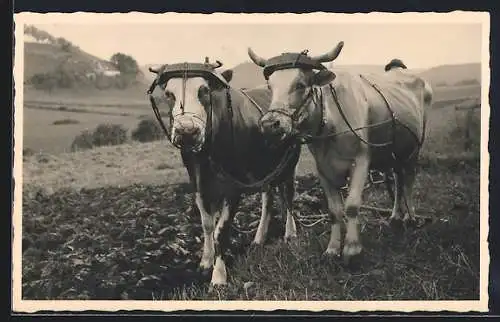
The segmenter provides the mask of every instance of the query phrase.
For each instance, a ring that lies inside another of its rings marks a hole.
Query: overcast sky
[[[150,24],[143,23],[127,24],[35,24],[34,25],[57,37],[64,37],[86,51],[101,58],[108,59],[113,53],[122,52],[133,56],[141,65],[190,61],[203,61],[205,56],[222,61],[226,67],[231,67],[244,61],[248,61],[247,47],[251,46],[259,55],[269,57],[285,51],[300,51],[307,48],[311,55],[317,55],[331,49],[342,39],[345,43],[342,53],[336,61],[337,65],[356,64],[385,64],[391,59],[397,57],[403,60],[409,68],[426,68],[443,64],[481,62],[481,24],[477,23],[443,23],[422,24],[416,23],[386,24],[382,23],[324,24]]]

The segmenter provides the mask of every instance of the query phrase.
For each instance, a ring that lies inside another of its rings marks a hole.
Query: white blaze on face
[[[181,127],[196,127],[203,133],[205,129],[204,127],[207,121],[207,115],[206,108],[202,102],[208,100],[209,91],[207,81],[200,77],[196,77],[192,78],[187,78],[184,86],[182,78],[173,78],[168,81],[165,90],[165,95],[175,99],[172,109],[172,115],[174,118],[174,123],[172,129],[172,137],[174,137],[174,133]],[[183,111],[185,115],[181,115]]]
[[[209,89],[206,80],[200,77],[186,79],[183,107],[185,112],[189,114],[194,114],[203,119],[206,119],[206,114],[204,106],[200,103],[200,89],[203,88]],[[173,78],[168,81],[165,90],[168,96],[168,92],[175,96],[175,101],[172,113],[173,117],[182,113],[181,104],[183,97],[183,78]]]
[[[300,99],[304,93],[306,82],[304,75],[299,69],[287,69],[283,70],[279,70],[270,75],[268,82],[269,86],[272,91],[272,99],[271,108],[287,108],[294,107]]]
[[[265,115],[261,120],[262,131],[266,134],[282,140],[286,139],[293,131],[293,126],[291,116],[294,112],[304,104],[304,100],[307,94],[307,81],[306,76],[300,69],[286,69],[276,71],[269,76],[268,85],[272,92],[272,98],[270,108],[270,112]],[[285,111],[287,115],[276,112],[272,112],[272,110],[278,110]]]

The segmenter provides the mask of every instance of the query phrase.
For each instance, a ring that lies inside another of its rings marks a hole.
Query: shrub
[[[34,88],[50,92],[58,85],[58,80],[54,75],[47,73],[41,73],[33,75],[29,80],[28,83],[32,84]]]
[[[96,128],[93,133],[93,142],[94,146],[117,145],[125,143],[127,140],[127,130],[122,125],[116,124],[99,124]]]
[[[71,150],[72,152],[80,150],[84,150],[93,148],[93,135],[91,131],[85,130],[75,137],[71,145]]]
[[[35,154],[35,151],[33,149],[26,147],[27,148],[23,148],[22,155],[23,153],[23,157],[29,157]]]
[[[62,120],[57,120],[52,123],[54,125],[61,125],[73,124],[77,124],[81,123],[77,120],[73,119],[60,119]]]
[[[140,121],[136,129],[132,133],[132,139],[141,142],[149,142],[161,139],[165,135],[162,129],[157,120],[151,118],[147,118]]]
[[[99,124],[93,132],[86,130],[74,138],[73,142],[71,146],[71,151],[73,151],[89,149],[100,146],[117,145],[125,143],[127,140],[127,130],[122,125],[116,124]]]
[[[455,83],[455,85],[459,86],[466,85],[479,85],[480,83],[480,81],[476,79],[464,79],[466,80],[462,80]]]

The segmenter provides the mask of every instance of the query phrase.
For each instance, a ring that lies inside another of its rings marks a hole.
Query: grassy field
[[[153,113],[146,98],[138,99],[138,95],[128,94],[124,95],[114,91],[109,92],[106,97],[106,91],[100,91],[99,95],[91,95],[82,93],[73,95],[69,92],[63,92],[56,95],[50,95],[41,91],[29,90],[25,92],[24,126],[24,148],[55,154],[68,151],[75,136],[85,129],[91,130],[101,123],[109,122],[123,125],[131,131],[136,127],[141,117],[148,116],[152,117]],[[435,107],[439,108],[456,104],[470,97],[480,97],[480,86],[439,87],[435,88]],[[75,119],[78,123],[54,126],[53,122],[65,119]],[[456,122],[454,114],[443,118],[437,117],[448,122]]]
[[[84,130],[93,130],[98,124],[105,123],[121,124],[129,130],[133,130],[140,121],[140,114],[133,111],[128,115],[124,116],[120,115],[104,115],[96,113],[84,113],[65,111],[51,110],[47,110],[35,108],[26,108],[24,111],[24,142],[23,147],[38,152],[43,151],[56,154],[70,151],[70,147],[73,141],[74,137]],[[75,122],[71,124],[55,124],[53,123],[61,120],[74,120]],[[147,114],[148,110],[142,109],[143,114]]]
[[[353,268],[321,257],[328,241],[328,227],[320,225],[312,229],[299,228],[298,244],[288,245],[282,242],[283,225],[278,218],[273,222],[268,243],[263,249],[248,248],[252,235],[234,232],[232,239],[232,258],[229,264],[230,287],[218,292],[210,292],[207,287],[208,280],[196,272],[202,245],[200,219],[189,212],[190,198],[187,176],[177,151],[165,140],[145,144],[133,143],[72,153],[62,153],[67,137],[69,143],[85,126],[108,119],[132,126],[145,110],[129,116],[94,115],[90,113],[57,112],[35,109],[25,109],[25,144],[30,141],[44,151],[23,158],[23,299],[194,299],[291,300],[401,300],[405,299],[428,300],[479,299],[479,111],[475,114],[473,148],[466,152],[463,147],[463,113],[456,113],[451,104],[430,111],[427,139],[423,149],[415,191],[416,204],[419,214],[432,217],[433,222],[426,226],[400,234],[380,224],[380,215],[364,212],[362,239],[365,249],[363,259]],[[304,215],[326,211],[310,154],[304,150],[298,167],[296,209]],[[240,209],[245,224],[256,218],[260,209],[258,195],[246,195]],[[387,198],[382,189],[376,188],[365,195],[366,203],[385,203]],[[82,123],[65,125],[51,125],[55,119],[76,118]],[[464,91],[457,90],[455,96],[447,93],[447,101],[462,97]],[[51,131],[62,131],[46,139]]]

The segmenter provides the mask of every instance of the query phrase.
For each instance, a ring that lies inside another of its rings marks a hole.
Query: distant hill
[[[481,78],[481,74],[480,63],[472,64],[448,65],[439,66],[428,69],[413,69],[409,68],[410,71],[420,75],[434,85],[454,85],[461,82],[474,81],[480,82]],[[237,87],[249,88],[263,84],[264,80],[262,74],[262,68],[248,61],[238,65],[233,68],[233,77],[232,84]],[[384,72],[384,65],[344,65],[339,66],[335,65],[335,69],[356,71],[362,73],[371,73]]]
[[[234,86],[238,88],[250,88],[265,84],[265,80],[264,80],[262,72],[262,68],[256,65],[252,62],[248,61],[240,64],[232,68],[233,72],[233,77],[231,83]]]
[[[95,72],[98,64],[109,70],[117,70],[112,63],[87,53],[79,49],[68,52],[62,50],[59,46],[51,44],[45,43],[25,42],[24,47],[25,54],[24,59],[24,79],[27,80],[36,74],[51,72],[64,65],[67,70],[84,75],[87,73]]]
[[[465,82],[473,80],[477,81],[477,85],[481,83],[481,63],[470,63],[466,64],[445,65],[437,66],[423,71],[420,75],[426,79],[434,85],[445,85],[443,84],[453,85],[461,82]]]
[[[122,75],[116,66],[110,61],[97,57],[86,52],[66,39],[54,37],[48,33],[33,26],[25,27],[24,58],[24,82],[26,91],[41,91],[57,92],[63,90],[88,91],[90,95],[92,92],[111,89],[133,91],[137,88],[143,92],[144,85],[147,82],[142,71],[135,76],[128,74]]]

